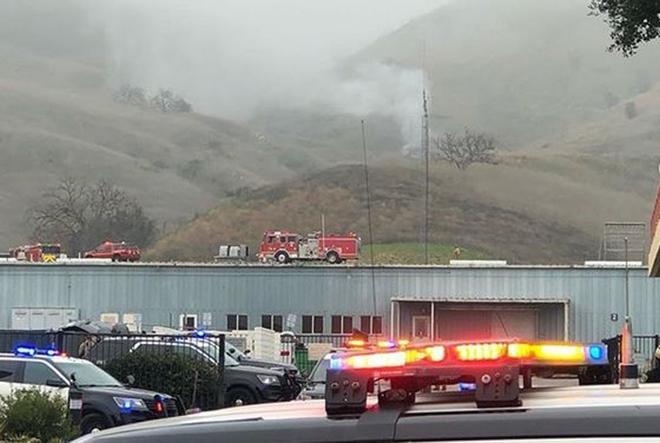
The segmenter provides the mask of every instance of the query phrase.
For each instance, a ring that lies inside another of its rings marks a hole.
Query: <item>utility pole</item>
[[[425,264],[429,265],[429,200],[430,196],[429,165],[430,160],[429,143],[428,107],[426,89],[423,89],[423,113],[422,136],[422,147],[424,156],[425,174],[425,185],[424,224],[424,252]]]
[[[638,382],[638,368],[634,360],[632,321],[630,314],[629,285],[628,243],[628,238],[624,237],[625,251],[625,318],[622,333],[622,351],[621,353],[622,359],[619,370],[620,386],[623,389],[634,389],[639,387]]]
[[[370,192],[369,183],[368,159],[365,129],[365,124],[364,120],[361,120],[361,131],[362,137],[363,159],[364,173],[366,192],[366,198],[368,222],[369,248],[370,254],[371,282],[373,315],[377,316],[377,303],[375,283],[375,269],[373,243],[373,236]]]

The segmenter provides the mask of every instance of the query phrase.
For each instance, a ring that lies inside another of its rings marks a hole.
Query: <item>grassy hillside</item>
[[[374,259],[374,263],[381,264],[425,264],[424,247],[422,243],[388,243],[386,244],[373,244]],[[429,245],[429,264],[448,264],[450,260],[454,258],[453,254],[456,246],[460,248],[460,254],[457,258],[463,260],[476,260],[489,258],[488,254],[474,250],[462,248],[458,245],[451,245],[434,243]],[[370,246],[367,244],[362,247],[362,255],[359,263],[370,264]]]
[[[502,158],[500,165],[478,165],[463,173],[444,165],[434,165],[432,178],[431,235],[432,242],[459,246],[489,257],[506,259],[512,262],[566,263],[597,258],[602,222],[614,220],[646,220],[653,192],[653,169],[647,171],[643,163],[615,164],[588,156],[573,157],[512,154]],[[147,256],[156,259],[186,259],[209,260],[220,243],[247,242],[253,249],[265,229],[289,229],[303,233],[319,229],[320,213],[325,214],[327,231],[355,231],[367,238],[365,191],[362,168],[358,166],[339,166],[299,179],[236,194],[218,207],[158,242]],[[406,166],[382,165],[371,171],[374,236],[374,243],[419,242],[423,186],[418,165],[410,164]],[[403,261],[410,254],[399,251]]]

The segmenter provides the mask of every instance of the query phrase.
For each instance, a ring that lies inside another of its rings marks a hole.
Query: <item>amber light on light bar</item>
[[[507,355],[507,344],[503,343],[476,343],[474,344],[470,344],[456,345],[455,350],[457,359],[463,361],[473,361],[496,360]]]
[[[585,347],[582,345],[560,344],[538,344],[531,346],[531,357],[539,360],[548,361],[573,362],[580,362],[586,360],[585,353]]]

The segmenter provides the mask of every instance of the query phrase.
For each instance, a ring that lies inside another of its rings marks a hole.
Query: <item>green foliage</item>
[[[135,352],[123,356],[112,361],[103,368],[118,380],[126,380],[129,374],[136,378],[133,386],[175,396],[180,396],[186,408],[197,407],[204,409],[212,409],[218,406],[218,393],[220,386],[220,379],[216,366],[208,362],[172,352],[152,353],[143,353]]]
[[[424,245],[421,243],[389,243],[385,244],[374,244],[374,262],[377,264],[407,264],[411,265],[420,264],[424,264]],[[489,258],[488,254],[471,248],[467,249],[459,246],[460,251],[460,255],[455,257],[456,246],[444,244],[432,243],[429,246],[429,264],[448,264],[451,259],[473,260]],[[370,260],[370,249],[369,245],[363,245],[361,249],[361,255],[360,262],[363,264],[368,264]]]
[[[606,15],[605,20],[611,28],[610,36],[613,42],[609,51],[618,50],[626,57],[636,54],[640,44],[660,37],[660,3],[656,0],[592,0],[590,7],[594,15]]]
[[[0,400],[0,418],[2,438],[11,441],[32,441],[29,439],[36,439],[41,442],[66,441],[73,438],[77,435],[77,431],[70,421],[68,415],[67,400],[51,393],[42,392],[37,389],[16,390],[12,395],[4,397]]]

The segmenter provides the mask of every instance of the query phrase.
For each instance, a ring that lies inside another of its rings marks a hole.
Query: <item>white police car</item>
[[[176,416],[182,414],[182,408],[175,399],[167,395],[149,391],[127,387],[107,373],[87,360],[71,358],[52,349],[41,350],[28,346],[18,346],[13,354],[0,353],[0,396],[10,395],[17,390],[34,388],[60,396],[70,402],[70,408],[79,411],[81,432],[88,433],[96,429],[100,430],[124,424],[139,422],[151,419]]]

